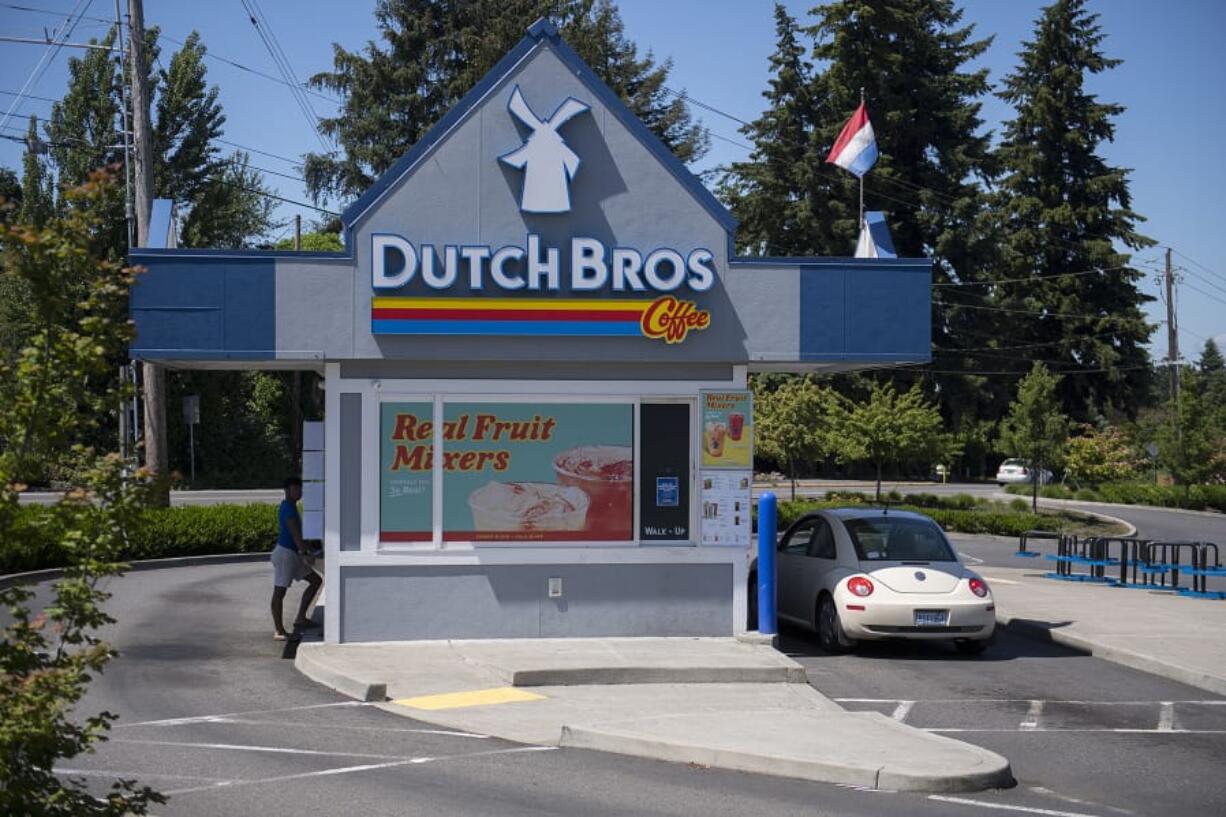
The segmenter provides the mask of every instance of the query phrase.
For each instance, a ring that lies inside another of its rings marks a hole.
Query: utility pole
[[[301,475],[302,423],[301,400],[301,373],[297,370],[293,370],[291,380],[291,415],[290,419],[291,463],[291,472],[296,475]],[[301,251],[302,247],[301,220],[301,214],[295,214],[294,251]]]
[[[148,246],[153,187],[153,161],[150,120],[150,105],[145,48],[142,0],[129,0],[129,61],[132,73],[133,136],[135,159],[135,204],[138,248]],[[160,478],[153,503],[165,506],[169,504],[168,484],[163,481],[168,475],[168,452],[166,444],[166,411],[165,370],[157,364],[146,361],[143,365],[144,387],[145,466]]]
[[[1168,356],[1170,395],[1172,400],[1178,400],[1180,384],[1178,336],[1177,317],[1174,296],[1174,279],[1171,261],[1172,250],[1168,247],[1165,254],[1165,298],[1167,310],[1168,342]]]

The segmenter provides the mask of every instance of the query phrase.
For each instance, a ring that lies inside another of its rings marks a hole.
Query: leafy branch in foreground
[[[165,797],[133,780],[116,780],[106,791],[89,790],[83,780],[55,774],[56,762],[93,751],[117,716],[107,711],[81,718],[76,709],[90,682],[116,653],[96,632],[114,621],[101,607],[110,594],[100,589],[100,581],[121,571],[116,559],[145,501],[150,480],[114,454],[99,453],[78,442],[117,406],[122,393],[112,377],[113,365],[133,335],[125,304],[136,271],[104,258],[100,245],[102,205],[114,194],[109,172],[97,171],[81,187],[65,192],[69,207],[42,225],[0,224],[5,281],[19,282],[28,296],[31,334],[14,360],[0,363],[0,547],[21,547],[35,537],[56,542],[69,563],[42,611],[32,610],[33,591],[19,585],[0,590],[0,605],[8,611],[0,638],[0,813],[18,815],[141,815]],[[22,477],[38,460],[69,463],[74,485],[35,525],[24,523],[17,504]]]

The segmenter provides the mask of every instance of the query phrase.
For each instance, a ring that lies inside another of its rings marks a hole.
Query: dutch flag
[[[832,163],[852,173],[861,178],[873,165],[878,157],[878,152],[873,129],[868,117],[865,105],[863,101],[844,127],[826,159],[826,163]]]

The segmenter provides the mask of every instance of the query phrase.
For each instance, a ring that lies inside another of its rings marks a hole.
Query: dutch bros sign
[[[543,245],[538,235],[528,233],[524,246],[446,245],[414,244],[398,234],[373,234],[371,248],[371,286],[378,294],[399,289],[419,278],[426,288],[444,293],[463,283],[473,293],[497,292],[520,293],[516,298],[481,297],[455,298],[375,296],[372,300],[372,332],[378,334],[558,335],[641,336],[679,343],[692,331],[701,331],[710,325],[710,313],[683,297],[682,292],[704,293],[715,285],[714,257],[709,249],[697,248],[684,255],[674,249],[658,248],[645,256],[637,249],[622,247],[607,248],[598,238],[574,237],[570,240],[570,264],[563,270],[560,249]],[[654,300],[537,298],[522,297],[524,293],[555,293],[562,292],[656,293]]]

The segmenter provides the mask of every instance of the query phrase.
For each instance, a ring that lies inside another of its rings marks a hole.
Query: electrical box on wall
[[[561,577],[550,577],[548,580],[548,598],[553,599],[559,599],[563,597],[562,582]]]

